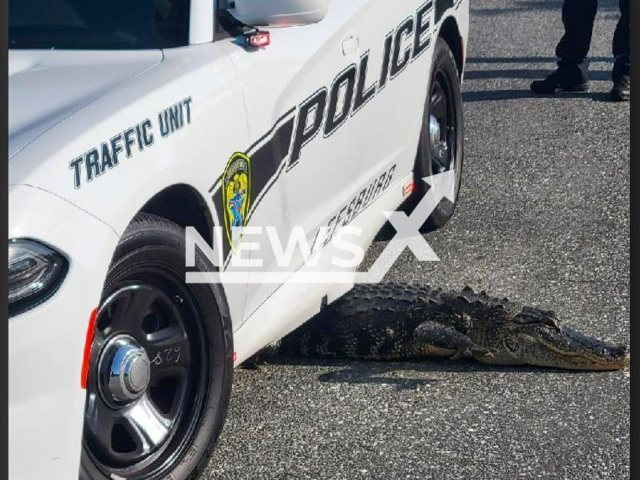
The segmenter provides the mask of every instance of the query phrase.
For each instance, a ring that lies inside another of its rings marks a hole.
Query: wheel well
[[[205,201],[196,189],[188,185],[182,184],[178,184],[167,188],[158,193],[142,207],[141,212],[153,214],[166,218],[183,227],[191,226],[195,228],[202,237],[211,245],[213,222]]]
[[[213,229],[215,225],[205,199],[195,188],[185,184],[177,184],[166,188],[150,199],[142,208],[140,212],[148,213],[163,217],[183,227],[191,226],[195,228],[201,236],[209,245],[213,245]],[[211,285],[221,315],[231,322],[231,318],[225,292],[220,283],[215,283]],[[228,341],[233,345],[233,338]]]
[[[440,29],[439,36],[447,42],[454,56],[459,76],[462,78],[464,61],[463,56],[464,55],[462,41],[456,21],[453,17],[447,17],[444,21]]]

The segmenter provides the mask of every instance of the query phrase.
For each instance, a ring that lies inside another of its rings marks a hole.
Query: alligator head
[[[567,327],[559,326],[553,312],[526,307],[500,328],[494,329],[492,345],[491,354],[484,361],[497,364],[512,364],[516,363],[573,370],[617,370],[629,366],[628,348],[623,345],[613,345],[579,333]]]

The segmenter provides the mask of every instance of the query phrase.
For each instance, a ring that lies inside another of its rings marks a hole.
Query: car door
[[[363,96],[367,104],[356,113],[367,126],[367,135],[361,135],[358,150],[361,157],[359,176],[361,188],[395,165],[394,180],[401,178],[413,170],[427,90],[430,60],[433,49],[432,34],[433,0],[391,1],[385,0],[350,0],[357,11],[353,27],[357,31],[362,51],[360,59],[361,73],[366,78]]]
[[[245,153],[251,168],[251,193],[243,242],[258,243],[260,250],[251,252],[253,282],[261,272],[293,272],[305,262],[301,248],[296,248],[290,262],[285,266],[278,264],[265,228],[269,227],[275,230],[284,250],[293,230],[303,232],[310,248],[320,248],[317,232],[353,194],[358,182],[359,158],[357,147],[363,124],[349,118],[357,64],[360,52],[356,33],[353,28],[355,10],[353,1],[330,0],[328,12],[323,21],[310,25],[270,29],[270,45],[263,49],[247,50],[233,37],[219,41],[219,45],[230,55],[238,73],[247,111],[250,145],[239,145],[237,149]],[[249,282],[245,310],[245,320],[279,287],[273,283],[255,283]],[[251,227],[263,227],[262,235],[254,236]]]

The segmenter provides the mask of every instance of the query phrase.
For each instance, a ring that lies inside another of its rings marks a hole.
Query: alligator
[[[505,299],[492,298],[483,291],[477,294],[468,286],[458,292],[414,285],[388,284],[358,284],[349,293],[322,309],[320,313],[271,347],[271,353],[322,358],[389,361],[419,359],[434,356],[445,356],[453,359],[470,358],[490,365],[527,365],[577,370],[616,370],[629,366],[628,348],[623,345],[614,345],[586,336],[560,324],[553,311],[523,306]]]

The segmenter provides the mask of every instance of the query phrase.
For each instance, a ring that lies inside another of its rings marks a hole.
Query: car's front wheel
[[[106,279],[101,305],[98,310],[89,366],[80,480],[133,479],[193,479],[202,470],[222,428],[231,391],[232,371],[232,335],[229,319],[222,315],[211,286],[185,283],[185,260],[184,229],[158,216],[141,214],[134,219],[119,243]],[[207,270],[208,265],[200,252],[196,252],[196,269]]]
[[[428,93],[425,106],[415,169],[416,192],[411,199],[411,203],[416,204],[426,192],[428,188],[422,178],[452,170],[456,173],[451,177],[453,184],[454,201],[444,198],[433,212],[423,228],[425,230],[432,230],[444,226],[454,214],[460,189],[463,158],[463,117],[460,81],[455,59],[449,45],[442,38],[438,38],[434,49]]]

